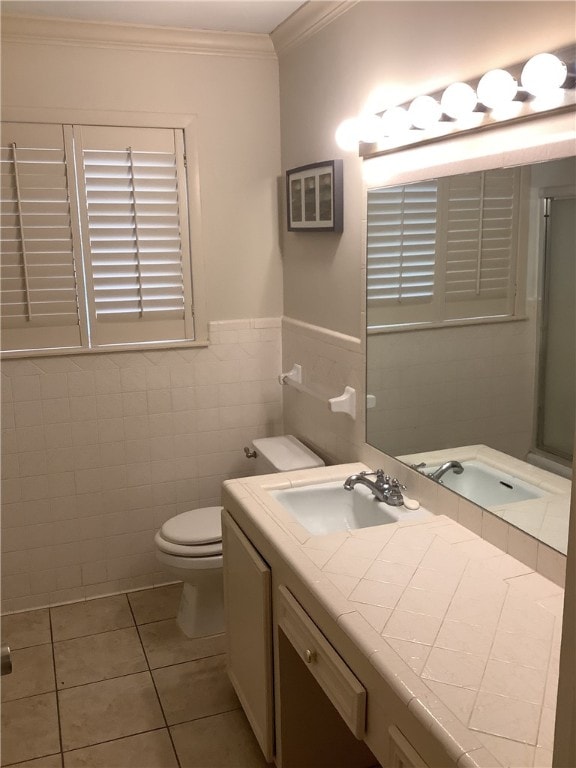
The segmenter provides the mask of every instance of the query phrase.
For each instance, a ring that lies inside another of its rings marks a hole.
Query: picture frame
[[[287,225],[288,231],[343,232],[343,160],[331,160],[298,167],[286,172]]]

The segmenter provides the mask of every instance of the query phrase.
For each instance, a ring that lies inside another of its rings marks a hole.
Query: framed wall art
[[[286,174],[287,196],[287,223],[289,231],[343,232],[343,183],[342,160],[332,160],[319,163],[311,164],[288,170]]]

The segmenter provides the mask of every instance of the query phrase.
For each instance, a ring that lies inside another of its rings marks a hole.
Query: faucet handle
[[[360,471],[358,474],[362,476],[367,476],[376,475],[377,480],[384,479],[388,479],[389,481],[389,476],[385,475],[383,469],[378,469],[373,471]]]
[[[395,490],[406,490],[406,486],[399,482],[398,478],[393,478],[389,480],[391,487]]]
[[[389,485],[391,480],[390,476],[384,473],[384,469],[378,469],[376,472],[376,483],[384,485]]]

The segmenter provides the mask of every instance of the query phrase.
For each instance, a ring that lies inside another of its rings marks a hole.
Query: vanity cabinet
[[[329,621],[296,570],[278,552],[267,538],[242,511],[239,505],[230,503],[232,514],[225,509],[222,518],[224,565],[224,587],[229,676],[266,760],[280,768],[446,768],[455,765],[390,690],[382,696],[382,679],[377,677],[367,658],[350,645],[350,638]],[[428,756],[425,762],[419,751]]]
[[[390,745],[390,768],[428,768],[427,764],[400,731],[394,726],[389,727]]]
[[[274,754],[273,660],[272,643],[271,574],[270,568],[227,512],[223,511],[222,520],[224,571],[224,592],[227,633],[228,674],[267,762],[272,762]]]

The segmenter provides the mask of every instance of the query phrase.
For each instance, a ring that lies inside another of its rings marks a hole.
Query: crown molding
[[[82,22],[66,19],[47,19],[42,17],[2,16],[2,42],[11,42],[89,47],[127,50],[147,50],[161,52],[271,59],[277,59],[270,36],[265,34],[222,32],[114,23]]]
[[[314,2],[308,2],[300,8],[277,27],[270,35],[278,56],[301,44],[327,26],[356,5],[360,0],[314,0]]]

